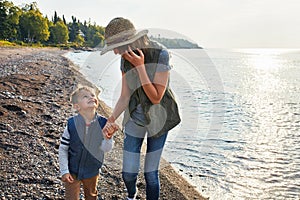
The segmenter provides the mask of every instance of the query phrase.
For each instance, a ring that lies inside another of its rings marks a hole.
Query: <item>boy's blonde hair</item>
[[[87,86],[79,86],[77,89],[72,92],[70,99],[71,103],[74,104],[78,103],[78,94],[82,91],[84,91],[82,90],[90,92],[96,95],[95,89]]]

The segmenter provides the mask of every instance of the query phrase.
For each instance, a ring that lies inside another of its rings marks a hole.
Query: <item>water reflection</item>
[[[300,91],[298,80],[293,78],[300,76],[299,70],[290,64],[298,61],[287,58],[278,51],[255,50],[251,52],[245,52],[238,54],[234,54],[226,52],[209,54],[217,70],[220,74],[225,88],[223,92],[224,98],[215,99],[207,88],[192,84],[192,92],[186,94],[185,98],[196,100],[191,103],[183,103],[183,109],[190,112],[183,117],[191,123],[195,123],[194,116],[199,117],[197,131],[182,128],[166,149],[166,153],[177,155],[175,159],[170,160],[176,167],[185,171],[185,176],[193,181],[201,192],[212,199],[282,199],[295,198],[299,193],[299,183],[295,183],[294,178],[299,180],[300,174],[300,156],[295,156],[300,149],[299,128],[300,118],[300,93],[295,94],[296,91]],[[209,125],[212,121],[212,107],[217,105],[222,108],[224,121],[221,129],[212,134],[207,134]],[[193,55],[193,63],[202,63],[200,71],[213,66],[203,64],[204,58]],[[189,70],[190,66],[182,65],[183,71],[178,71],[183,77]],[[181,84],[174,88],[177,91],[183,88]],[[206,73],[205,79],[211,78]],[[185,133],[189,137],[182,137]],[[192,77],[192,73],[187,77]]]
[[[245,112],[249,114],[250,119],[248,119],[252,121],[252,132],[256,133],[256,137],[251,138],[252,142],[258,143],[269,143],[273,138],[277,138],[277,125],[274,121],[282,108],[285,102],[283,100],[285,99],[284,94],[286,83],[280,77],[280,64],[279,59],[269,55],[265,55],[263,60],[260,56],[256,58],[250,57],[248,61],[248,66],[253,68],[251,70],[247,75],[247,77],[242,83],[243,92],[241,90],[241,102],[239,102],[243,107]]]
[[[242,84],[240,88],[238,103],[245,114],[243,120],[240,124],[240,130],[245,131],[241,133],[242,139],[246,144],[241,151],[237,151],[229,155],[231,162],[235,164],[226,169],[226,177],[225,179],[228,184],[232,183],[235,197],[267,199],[282,195],[286,189],[281,186],[291,181],[286,178],[286,175],[293,173],[296,163],[299,170],[299,160],[294,160],[291,154],[295,149],[293,145],[297,132],[291,132],[291,126],[294,122],[293,115],[287,105],[286,91],[288,84],[285,80],[281,78],[282,73],[281,69],[285,61],[278,55],[260,53],[259,56],[249,56],[247,62],[246,70],[248,70],[246,77],[242,77]],[[288,140],[289,135],[294,139]],[[296,193],[295,189],[292,193]],[[297,185],[292,186],[297,188]],[[297,109],[299,110],[299,104]]]

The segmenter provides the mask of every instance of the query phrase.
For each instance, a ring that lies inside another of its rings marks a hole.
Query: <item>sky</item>
[[[46,0],[36,0],[39,10],[50,19],[54,14],[54,10],[60,16],[64,15],[67,22],[71,22],[71,15],[83,22],[85,20],[105,27],[113,17],[124,17],[130,19],[137,29],[151,29],[168,30],[182,35],[188,38],[204,48],[300,48],[300,0],[186,0],[182,1],[166,0],[153,0],[149,1],[133,0]],[[13,4],[19,6],[25,3],[30,3],[35,0],[12,0]]]

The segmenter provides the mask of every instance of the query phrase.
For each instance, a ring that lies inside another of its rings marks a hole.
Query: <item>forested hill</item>
[[[6,0],[0,0],[0,46],[3,44],[16,45],[14,44],[25,45],[52,46],[79,48],[102,48],[105,43],[104,39],[105,27],[89,21],[80,21],[76,16],[72,16],[69,22],[65,19],[64,15],[60,16],[54,10],[54,16],[49,16],[49,18],[41,13],[36,2],[23,5],[20,7],[16,6],[13,2]],[[184,39],[169,39],[169,37],[151,37],[151,39],[158,41],[168,48],[201,48],[196,44]]]
[[[158,37],[150,36],[150,39],[154,40],[162,44],[166,47],[172,49],[192,49],[196,48],[198,49],[202,49],[202,47],[199,47],[198,44],[191,42],[185,39],[177,38],[173,38],[173,39],[162,37]]]

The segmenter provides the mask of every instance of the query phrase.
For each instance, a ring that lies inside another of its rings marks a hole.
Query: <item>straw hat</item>
[[[137,32],[133,24],[127,19],[121,17],[117,17],[117,18],[112,19],[106,27],[105,30],[105,41],[106,43],[104,47],[101,52],[101,56],[102,55],[115,48],[129,44],[140,38],[148,33],[148,30],[142,30]]]

